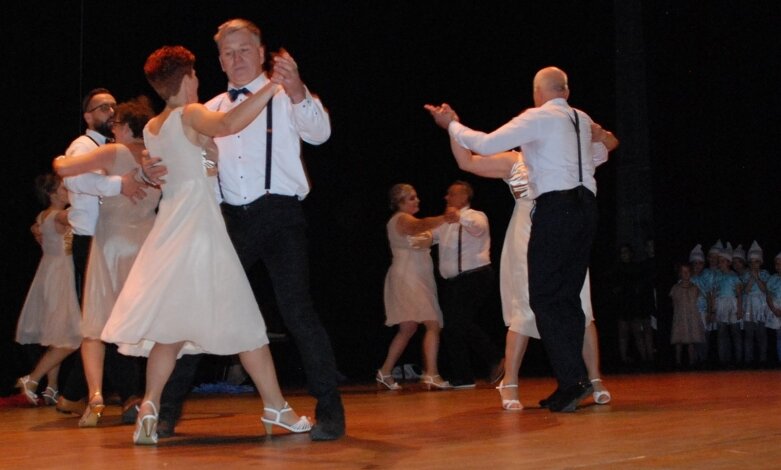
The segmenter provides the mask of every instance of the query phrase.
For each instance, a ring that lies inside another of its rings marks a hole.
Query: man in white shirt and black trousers
[[[582,357],[584,317],[579,296],[585,277],[597,222],[596,185],[593,142],[602,142],[609,151],[619,144],[614,136],[594,123],[588,115],[568,106],[569,89],[566,73],[555,67],[545,67],[535,75],[533,86],[534,107],[525,111],[490,134],[474,131],[459,123],[455,113],[446,103],[431,112],[439,125],[447,128],[451,136],[461,145],[479,154],[487,155],[521,146],[529,172],[531,197],[535,199],[528,253],[530,303],[558,385],[557,390],[543,402],[553,412],[571,412],[592,391]]]
[[[444,325],[442,332],[442,344],[445,354],[449,382],[455,389],[474,388],[475,378],[470,356],[470,350],[475,352],[491,369],[489,380],[493,380],[501,367],[501,355],[489,337],[475,321],[493,290],[495,277],[490,258],[490,227],[485,213],[472,209],[471,204],[474,192],[470,184],[464,181],[456,181],[449,187],[445,198],[448,206],[458,210],[459,223],[439,225],[433,232],[434,240],[438,245],[439,271],[442,277],[440,300],[443,313]]]
[[[283,89],[276,93],[263,112],[243,130],[235,134],[214,139],[219,151],[219,190],[227,231],[246,271],[261,260],[268,270],[281,316],[299,351],[307,381],[308,390],[317,400],[315,414],[316,422],[310,433],[311,440],[331,440],[340,438],[345,432],[344,410],[337,384],[337,373],[334,354],[329,337],[313,305],[309,290],[309,268],[307,227],[301,202],[308,194],[310,187],[301,157],[301,140],[316,146],[326,141],[331,133],[329,116],[319,99],[313,96],[301,80],[296,62],[283,50],[273,58],[274,73]],[[270,75],[264,71],[265,51],[259,28],[247,19],[232,19],[220,26],[214,38],[218,48],[220,65],[228,78],[228,90],[205,104],[210,109],[226,113],[267,83]],[[184,396],[189,388],[197,359],[180,360],[163,393],[158,434],[163,437],[171,435]]]

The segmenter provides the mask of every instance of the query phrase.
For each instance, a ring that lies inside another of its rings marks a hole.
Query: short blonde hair
[[[389,206],[391,210],[396,211],[398,210],[401,203],[408,195],[415,191],[414,187],[409,184],[403,183],[393,185],[389,192]]]
[[[217,33],[214,36],[215,43],[219,46],[220,41],[224,39],[229,34],[244,29],[248,30],[257,40],[258,44],[262,44],[261,35],[261,31],[259,27],[247,19],[235,18],[227,21],[218,27]]]

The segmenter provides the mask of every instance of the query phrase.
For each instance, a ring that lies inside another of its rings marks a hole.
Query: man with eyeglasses
[[[99,213],[101,198],[117,196],[121,194],[133,200],[142,199],[146,194],[143,188],[146,184],[137,180],[136,176],[137,172],[134,170],[122,176],[109,176],[98,173],[90,173],[64,178],[64,183],[68,191],[70,206],[67,217],[73,231],[72,251],[78,298],[81,304],[90,245],[94,234]],[[113,136],[111,129],[117,103],[110,91],[104,88],[97,88],[90,91],[82,101],[83,118],[87,125],[87,130],[70,144],[65,153],[65,157],[85,154],[111,141]],[[57,403],[57,410],[82,414],[85,406],[83,398],[87,394],[81,361],[77,361],[73,366]]]

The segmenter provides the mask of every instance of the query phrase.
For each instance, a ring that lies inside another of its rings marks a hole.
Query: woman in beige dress
[[[103,198],[91,247],[85,281],[82,322],[81,326],[83,338],[81,349],[82,359],[89,392],[89,403],[79,423],[80,427],[93,427],[97,425],[105,406],[102,389],[106,345],[100,340],[100,336],[138,252],[154,222],[155,212],[160,196],[160,188],[148,187],[146,197],[137,201],[122,197]],[[62,177],[97,171],[107,175],[122,175],[141,166],[145,148],[142,134],[144,126],[154,114],[148,99],[143,97],[119,105],[116,110],[112,128],[116,143],[109,143],[85,154],[55,159],[54,168]],[[112,374],[123,378],[117,383],[122,400],[128,402],[127,407],[136,407],[132,399],[137,388],[139,371],[137,361],[119,354]],[[131,415],[130,424],[134,418],[135,410],[126,409]]]

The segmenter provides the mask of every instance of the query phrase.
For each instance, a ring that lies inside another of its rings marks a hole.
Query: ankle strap
[[[156,416],[158,415],[158,411],[154,403],[151,400],[147,400],[143,402],[141,406],[145,405],[143,404],[148,404],[152,407],[154,415]]]

